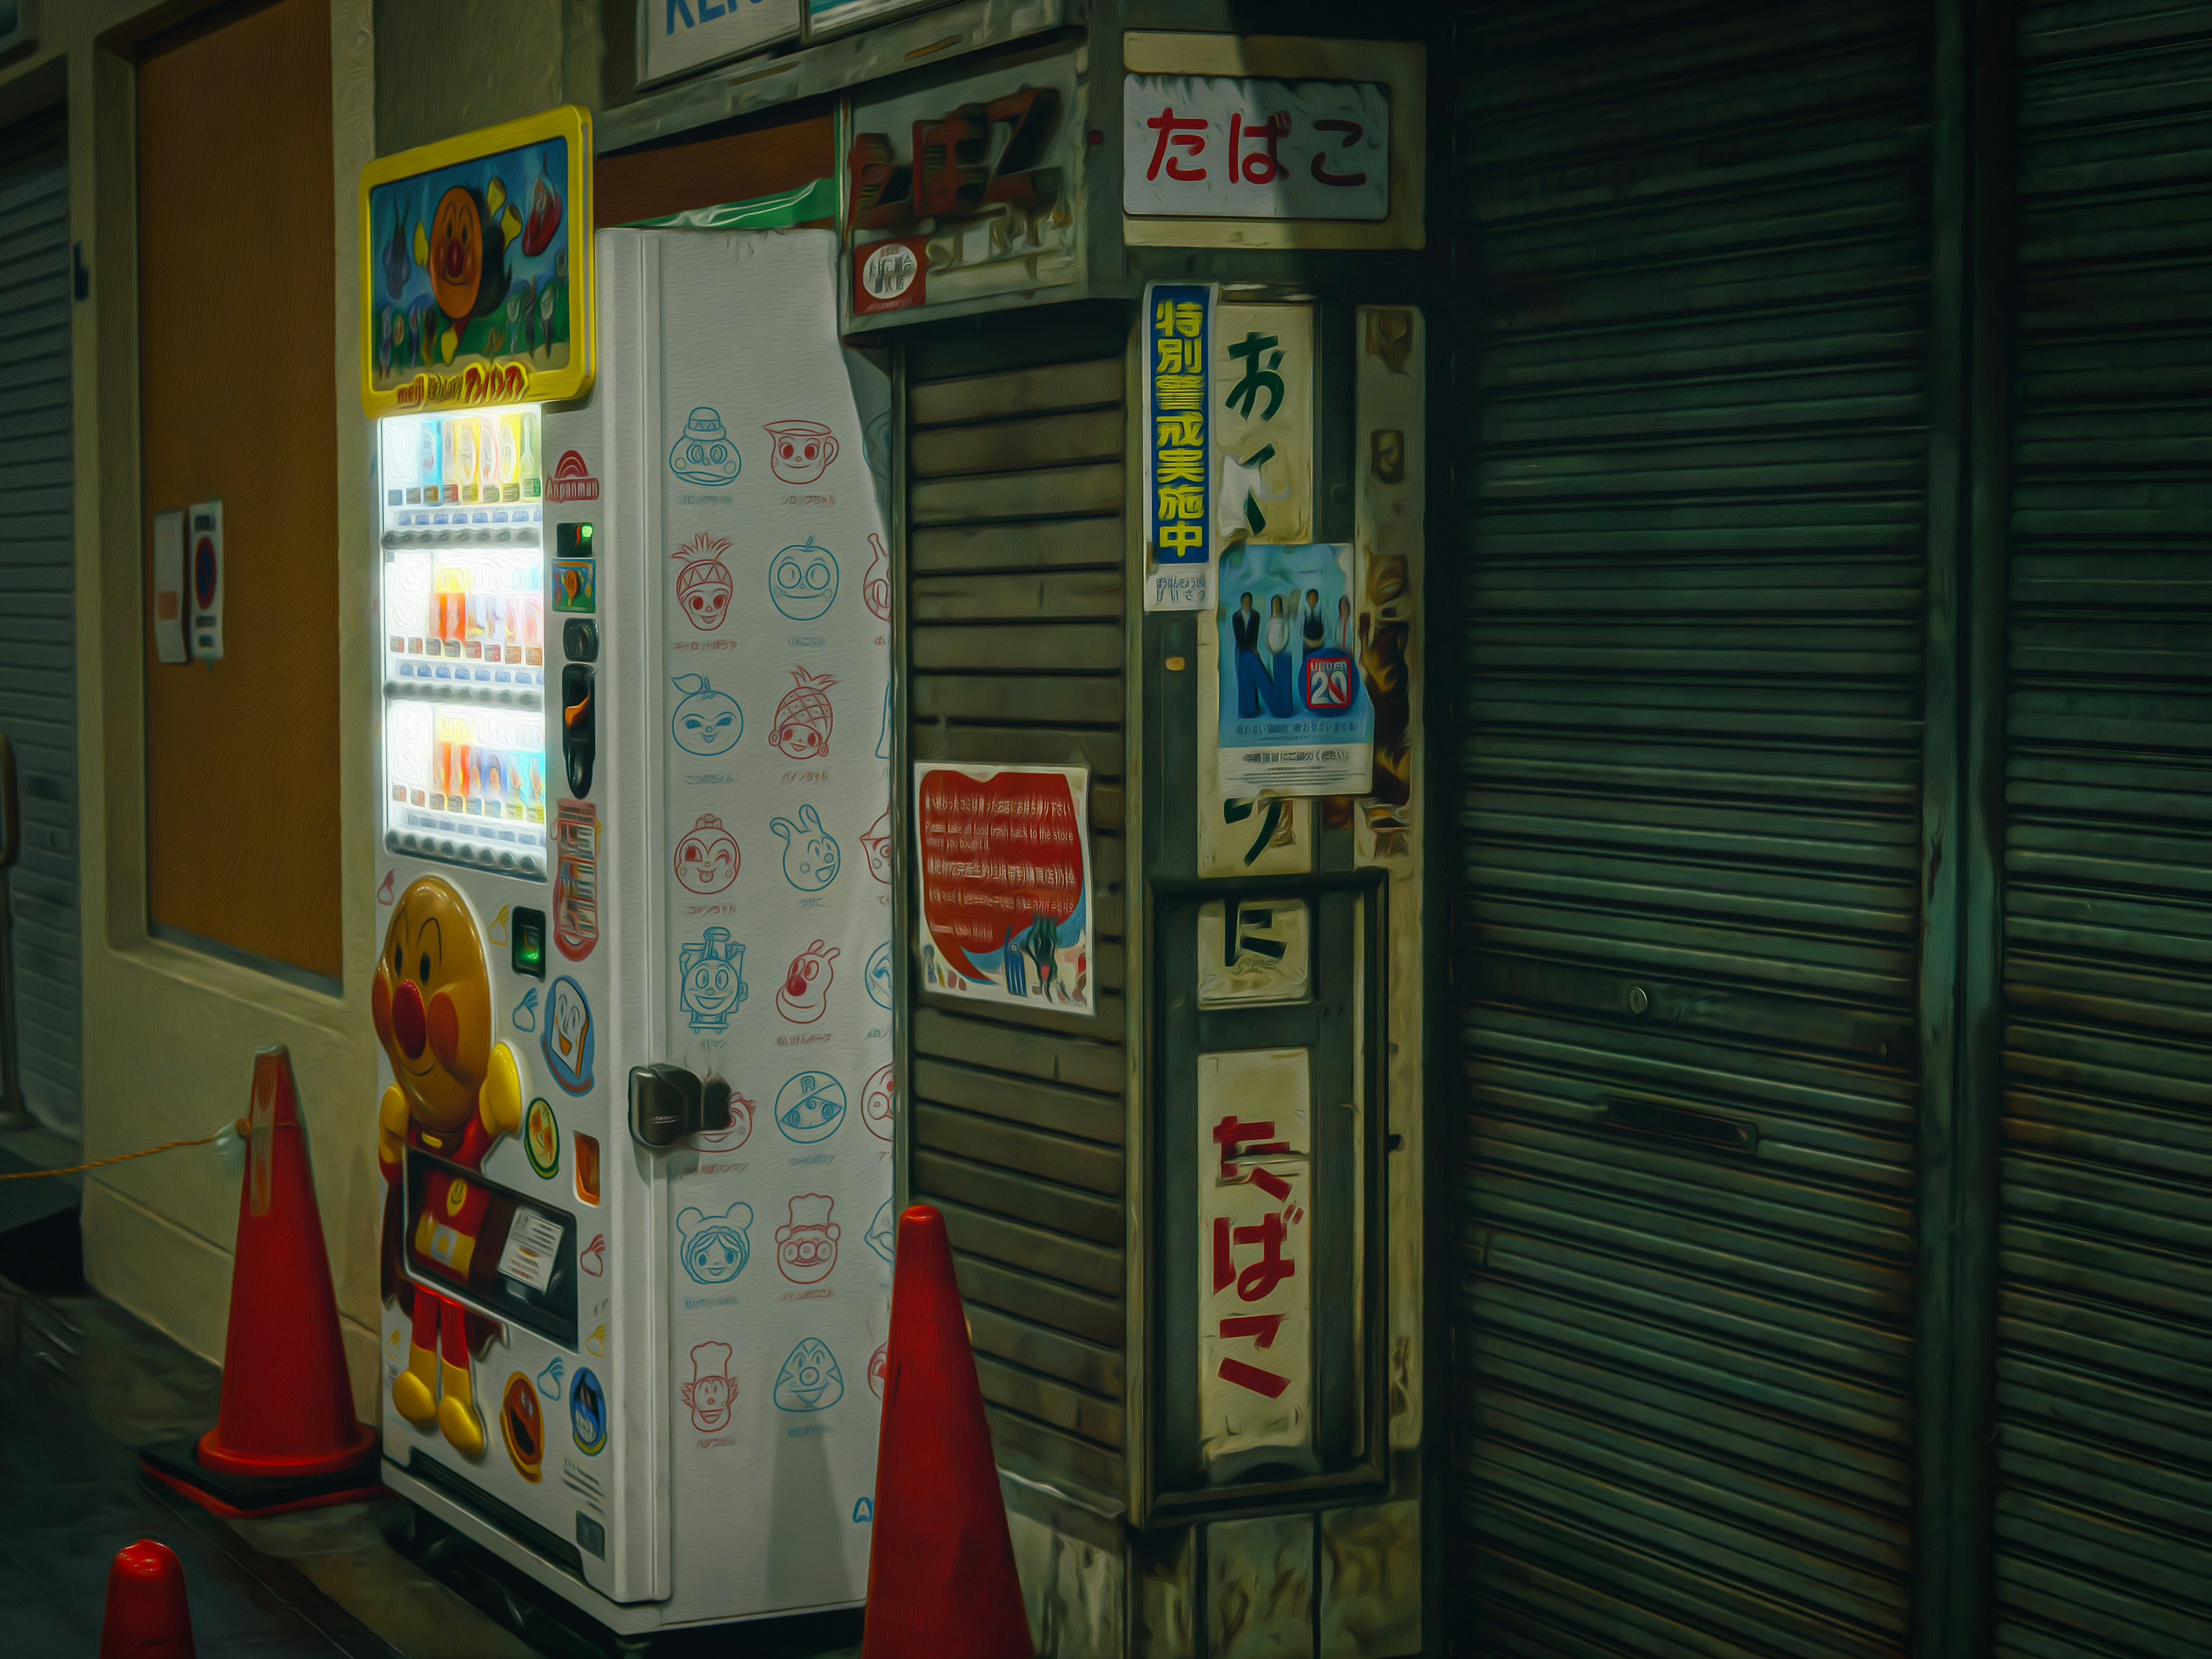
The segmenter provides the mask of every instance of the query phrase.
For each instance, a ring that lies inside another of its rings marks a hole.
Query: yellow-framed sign
[[[582,106],[568,105],[377,160],[362,170],[360,191],[362,403],[371,417],[390,413],[577,398],[589,390],[595,372],[591,118]]]

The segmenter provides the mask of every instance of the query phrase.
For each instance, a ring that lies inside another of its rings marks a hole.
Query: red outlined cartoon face
[[[734,882],[742,864],[738,845],[713,814],[701,815],[695,826],[680,839],[674,852],[674,871],[681,884],[691,893],[706,896],[724,891]]]
[[[878,1345],[872,1355],[867,1365],[867,1377],[871,1389],[878,1400],[883,1398],[887,1382],[887,1343]]]
[[[687,620],[700,632],[717,631],[726,619],[733,586],[731,574],[722,558],[732,545],[727,538],[712,536],[702,532],[671,556],[684,562],[676,583],[678,605]]]
[[[834,722],[834,710],[826,691],[836,683],[833,676],[812,673],[800,666],[791,670],[796,684],[782,696],[775,711],[769,739],[771,745],[793,760],[812,760],[827,756]]]
[[[729,1099],[729,1126],[726,1129],[700,1132],[687,1137],[687,1144],[696,1150],[708,1152],[729,1152],[742,1147],[750,1136],[756,1109],[754,1103],[732,1087]]]
[[[816,1284],[827,1277],[835,1267],[841,1228],[831,1219],[835,1201],[828,1195],[810,1193],[788,1200],[789,1222],[776,1230],[777,1264],[783,1276],[796,1284]]]
[[[890,830],[888,806],[860,839],[871,875],[880,883],[888,884],[890,878]]]
[[[786,979],[777,992],[776,1005],[786,1018],[794,1023],[811,1024],[819,1020],[826,1011],[827,994],[834,977],[833,962],[840,952],[818,939],[793,958]]]
[[[701,1433],[717,1433],[729,1426],[738,1389],[736,1379],[728,1373],[733,1349],[727,1343],[708,1342],[696,1346],[690,1352],[694,1370],[693,1378],[681,1386],[681,1396],[690,1410],[694,1426]]]
[[[813,421],[788,420],[769,422],[764,428],[771,436],[769,464],[773,476],[787,483],[804,484],[817,481],[840,452],[838,444],[827,425]]]
[[[863,1097],[863,1119],[868,1129],[880,1139],[889,1142],[893,1137],[896,1093],[894,1066],[885,1065],[867,1079]]]

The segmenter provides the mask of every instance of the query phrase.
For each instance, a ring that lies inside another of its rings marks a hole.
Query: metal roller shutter
[[[1096,901],[1097,1017],[989,1008],[927,993],[910,978],[910,1195],[945,1212],[1000,1463],[1115,1503],[1124,1494],[1124,360],[1130,325],[1126,307],[1063,306],[919,331],[904,348],[908,707],[911,760],[1087,765]]]
[[[21,860],[8,877],[14,915],[13,950],[22,1089],[28,1104],[45,1121],[74,1133],[79,1119],[81,1024],[70,379],[71,278],[68,167],[59,113],[0,138],[0,726],[15,747],[24,831]]]
[[[2212,573],[2204,549],[2212,490],[2212,6],[2106,0],[2022,8],[2018,143],[2021,270],[2006,767],[2004,1024],[1997,1361],[1996,1650],[2012,1659],[2212,1653]]]
[[[1470,406],[1457,489],[1469,521],[1462,563],[1462,896],[1456,923],[1467,1090],[1457,1148],[1453,1370],[1462,1628],[1496,1655],[1896,1655],[1909,1646],[1921,746],[1925,587],[1931,66],[1928,9],[1909,5],[1607,3],[1479,4],[1462,24],[1458,165],[1471,317],[1458,380]]]

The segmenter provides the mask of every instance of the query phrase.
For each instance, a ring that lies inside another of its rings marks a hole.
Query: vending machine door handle
[[[686,1068],[665,1062],[633,1068],[629,1074],[630,1125],[635,1140],[651,1150],[664,1150],[686,1135],[726,1129],[730,1126],[731,1087],[726,1080],[713,1077],[703,1080]]]

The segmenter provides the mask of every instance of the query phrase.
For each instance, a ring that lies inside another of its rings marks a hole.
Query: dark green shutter
[[[911,759],[1088,766],[1097,947],[1096,1018],[996,1007],[923,992],[911,969],[911,1197],[945,1212],[1000,1463],[1112,1505],[1125,1498],[1123,927],[1124,356],[1130,323],[1126,307],[1059,306],[917,331],[905,347],[907,678]]]
[[[80,1115],[81,956],[77,842],[77,738],[75,696],[76,568],[71,500],[71,277],[68,164],[60,112],[0,137],[0,581],[9,598],[0,621],[0,727],[15,744],[23,826],[21,860],[9,874],[21,1084],[27,1103],[43,1119],[75,1133]]]
[[[2018,362],[2006,767],[2004,1050],[1997,1369],[1996,1651],[2010,1659],[2212,1654],[2212,6],[2106,2],[2023,7],[2020,38]]]
[[[1464,343],[1460,354],[1462,898],[1456,919],[1466,1086],[1456,1155],[1451,1381],[1461,1629],[1495,1655],[1890,1655],[1906,1651],[1910,1619],[1921,731],[1926,524],[1930,41],[1920,5],[1521,4],[1474,7],[1460,30]]]

